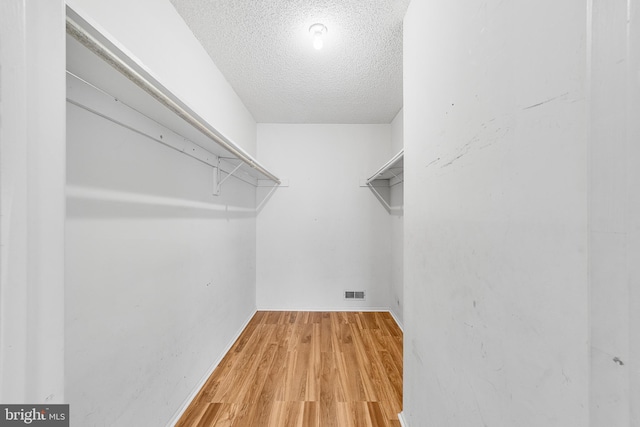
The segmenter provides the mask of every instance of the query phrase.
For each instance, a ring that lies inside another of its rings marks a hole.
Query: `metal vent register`
[[[344,296],[345,299],[365,300],[365,291],[345,291]]]

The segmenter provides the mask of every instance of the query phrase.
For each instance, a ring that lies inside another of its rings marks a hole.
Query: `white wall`
[[[220,359],[255,309],[255,273],[256,257],[255,188],[232,178],[224,183],[221,197],[212,196],[213,168],[177,152],[153,140],[68,104],[68,212],[66,226],[66,390],[74,425],[166,425],[197,388],[214,363]],[[219,131],[255,155],[256,123],[168,1],[107,2],[87,0],[68,1],[75,11],[105,35]],[[88,80],[99,87],[118,85],[115,79],[105,82]],[[75,71],[82,70],[82,63],[71,59]]]
[[[410,426],[588,426],[588,331],[587,240],[586,49],[586,5],[580,1],[503,2],[496,0],[475,4],[445,0],[412,1],[404,23],[405,217],[405,335],[404,416]]]
[[[391,249],[390,260],[391,276],[390,299],[391,303],[390,308],[396,318],[402,325],[403,321],[404,293],[404,280],[403,276],[404,268],[404,232],[403,215],[402,210],[395,209],[390,213],[391,229]],[[401,109],[394,119],[391,124],[392,137],[391,139],[392,153],[398,153],[403,147],[403,131],[404,127],[403,112]],[[390,191],[390,205],[394,207],[403,205],[404,186],[402,183],[393,186]]]
[[[404,130],[404,119],[403,110],[401,109],[394,118],[391,123],[391,133],[392,131],[391,140],[391,150],[394,155],[404,148],[403,140]]]
[[[235,179],[226,180],[219,197],[212,195],[212,168],[153,140],[68,103],[66,261],[66,393],[74,425],[116,425],[157,426],[166,424],[198,385],[213,364],[221,357],[255,309],[255,188]],[[169,133],[166,129],[161,132],[166,140]]]
[[[64,227],[64,50],[64,1],[45,1],[9,0],[0,3],[0,240],[0,403],[64,403],[64,273],[63,269]]]
[[[624,196],[627,202],[625,211],[628,219],[626,228],[628,239],[626,252],[628,279],[629,294],[628,301],[621,297],[617,301],[617,306],[629,305],[629,358],[631,362],[626,365],[629,373],[629,385],[630,389],[629,398],[630,424],[635,426],[640,425],[640,288],[638,284],[640,280],[640,246],[640,192],[638,188],[640,181],[640,145],[636,142],[640,141],[640,121],[632,118],[640,116],[640,5],[636,2],[631,2],[628,9],[628,45],[627,104],[628,108],[627,135],[627,152],[620,157],[626,157],[626,169],[628,173],[626,192]]]
[[[114,43],[130,54],[159,81],[226,137],[254,156],[256,152],[256,128],[254,119],[172,5],[169,0],[109,0],[68,0],[67,3],[84,18],[103,32]]]
[[[289,183],[288,187],[277,189],[257,218],[257,304],[260,309],[319,310],[381,308],[390,308],[389,294],[390,282],[390,223],[388,213],[367,187],[360,187],[360,182],[372,174],[391,157],[391,125],[300,125],[258,124],[258,149],[261,160],[272,166]],[[342,294],[346,290],[367,290],[367,301],[345,301]]]
[[[640,199],[638,166],[640,162],[640,124],[637,119],[640,114],[640,53],[639,8],[637,2],[592,0],[590,84],[589,186],[590,244],[589,269],[591,300],[590,310],[591,330],[591,366],[590,405],[592,426],[640,426],[640,293],[637,288],[640,281]]]

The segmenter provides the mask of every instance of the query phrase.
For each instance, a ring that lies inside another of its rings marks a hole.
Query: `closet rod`
[[[258,171],[279,185],[281,180],[268,171],[241,149],[207,127],[203,122],[173,100],[124,61],[94,37],[80,25],[67,15],[66,20],[66,31],[70,35],[146,92],[174,113],[242,161]]]

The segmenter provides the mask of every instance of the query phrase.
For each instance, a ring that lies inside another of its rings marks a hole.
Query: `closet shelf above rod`
[[[366,181],[366,185],[371,186],[374,181],[383,180],[388,180],[387,186],[391,186],[403,181],[403,166],[404,150],[402,150],[394,156],[371,176]]]
[[[198,131],[220,148],[214,154],[224,157],[232,156],[240,160],[245,171],[257,179],[267,179],[273,181],[277,186],[281,183],[280,179],[264,167],[241,148],[222,135],[163,85],[139,64],[71,8],[67,6],[66,30],[68,34],[140,88],[173,113]]]
[[[402,214],[402,206],[391,206],[391,187],[403,182],[404,178],[404,150],[402,150],[394,156],[371,176],[360,185],[363,187],[368,187],[383,205],[390,214]]]

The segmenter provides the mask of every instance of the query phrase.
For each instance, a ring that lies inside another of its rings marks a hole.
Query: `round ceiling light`
[[[313,37],[313,45],[316,50],[322,49],[323,45],[323,35],[328,31],[326,26],[320,23],[317,23],[310,26],[309,31]]]

